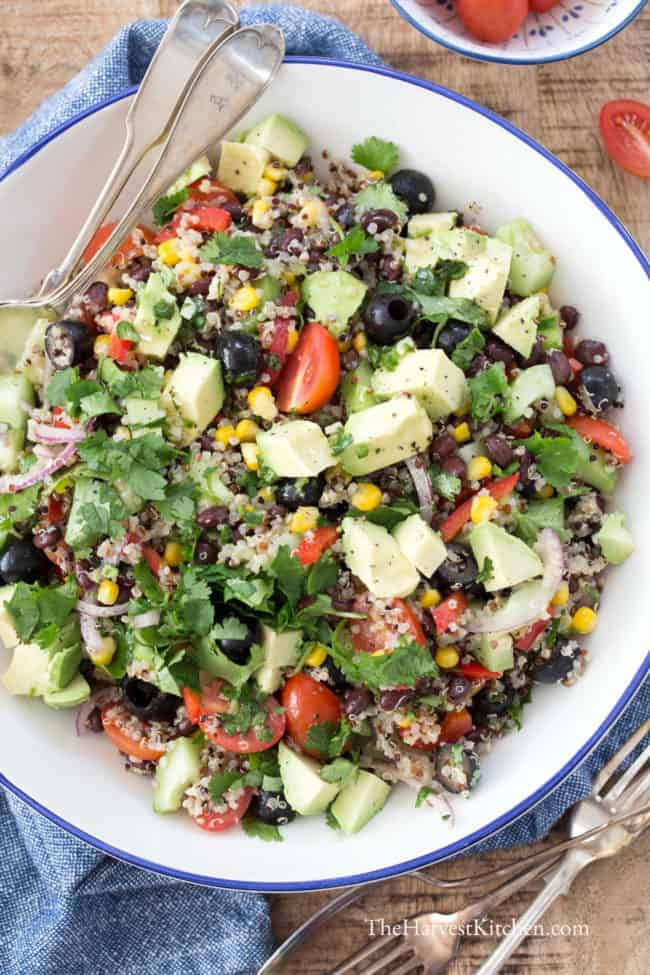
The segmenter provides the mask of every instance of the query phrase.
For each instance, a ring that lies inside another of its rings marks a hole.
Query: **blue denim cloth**
[[[273,947],[267,903],[261,896],[196,887],[158,876],[109,858],[66,833],[12,795],[0,789],[0,975],[189,975],[252,975]],[[147,21],[124,27],[108,47],[59,93],[50,99],[16,132],[0,140],[0,174],[39,140],[71,117],[140,81],[164,31],[164,21]],[[482,849],[519,845],[541,837],[570,805],[587,794],[594,774],[650,712],[650,680],[646,682],[614,729],[572,776],[541,805],[482,845]],[[355,36],[336,21],[292,6],[247,7],[240,13],[243,24],[263,19],[278,24],[285,32],[288,53],[341,58],[379,65],[382,61]],[[543,743],[530,742],[531,760]]]

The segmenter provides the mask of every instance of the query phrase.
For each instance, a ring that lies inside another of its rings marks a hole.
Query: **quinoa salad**
[[[296,123],[277,113],[220,148],[218,166],[205,156],[193,162],[119,249],[100,278],[74,299],[61,321],[37,321],[14,372],[0,376],[0,633],[8,663],[1,680],[6,691],[71,711],[78,735],[102,733],[118,751],[128,771],[151,779],[155,812],[184,814],[211,833],[240,825],[252,836],[278,841],[295,817],[321,814],[332,829],[354,834],[381,811],[398,782],[413,788],[414,815],[452,817],[454,800],[480,790],[481,758],[503,734],[520,729],[536,685],[549,684],[566,694],[588,664],[588,635],[595,629],[607,570],[634,552],[632,536],[611,498],[631,452],[615,421],[624,399],[606,345],[579,327],[579,311],[550,297],[555,259],[523,216],[495,228],[479,226],[475,212],[438,209],[431,175],[401,166],[398,146],[374,135],[352,147],[350,163],[324,153],[312,161],[308,137]],[[103,243],[111,227],[100,230],[85,257]]]

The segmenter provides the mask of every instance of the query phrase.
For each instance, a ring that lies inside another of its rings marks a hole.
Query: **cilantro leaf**
[[[139,344],[140,336],[131,322],[125,321],[120,321],[117,325],[116,330],[118,337],[123,340],[128,340]]]
[[[149,366],[134,372],[129,372],[121,370],[114,361],[107,357],[102,359],[98,371],[99,377],[108,387],[113,396],[120,398],[133,397],[147,399],[158,399],[161,393],[163,372],[162,368]]]
[[[504,398],[508,391],[508,382],[503,368],[498,364],[493,365],[467,380],[471,396],[471,410],[473,418],[480,423],[485,423],[497,413],[502,411],[505,405]]]
[[[236,617],[232,616],[224,619],[213,627],[211,632],[213,637],[217,640],[222,640],[231,639],[237,640],[246,638],[248,634],[248,626],[241,620]]]
[[[492,560],[488,557],[486,557],[483,562],[479,572],[476,578],[476,582],[483,583],[490,581],[494,573],[494,568]]]
[[[307,577],[305,591],[307,596],[313,596],[332,587],[336,584],[338,573],[337,563],[332,553],[328,551],[323,554],[323,556],[310,567]]]
[[[452,361],[460,368],[464,371],[468,369],[472,361],[477,353],[481,352],[485,345],[485,340],[482,333],[479,328],[474,327],[467,337],[459,342],[455,347],[452,353]]]
[[[357,210],[362,213],[376,209],[387,209],[396,214],[402,224],[408,217],[408,209],[405,203],[394,192],[390,184],[384,181],[369,184],[355,196],[352,201]]]
[[[330,720],[313,724],[309,729],[305,742],[305,748],[311,752],[314,752],[324,757],[330,756],[330,745],[335,736],[337,731],[337,726]]]
[[[391,505],[381,505],[369,512],[362,512],[352,507],[346,514],[346,517],[357,518],[363,518],[368,521],[386,528],[390,531],[404,520],[419,510],[415,504],[403,498]]]
[[[424,786],[419,789],[416,797],[415,806],[416,808],[420,808],[424,804],[426,803],[427,798],[431,795],[436,795],[436,790],[430,787]]]
[[[352,444],[353,440],[352,436],[346,431],[344,427],[340,427],[333,436],[329,438],[329,445],[331,453],[335,456],[343,452],[346,448]]]
[[[326,812],[326,825],[330,828],[336,831],[340,831],[341,827],[332,810],[330,806]]]
[[[188,199],[189,193],[188,188],[183,188],[175,192],[162,197],[153,205],[153,213],[154,221],[159,225],[163,225],[169,222],[172,218],[177,208],[181,205]]]
[[[111,482],[122,480],[127,482],[135,494],[146,500],[164,500],[167,479],[160,473],[160,469],[166,467],[178,452],[153,432],[128,441],[119,441],[111,439],[103,429],[99,431],[79,444],[78,451],[81,459],[95,477]]]
[[[470,299],[449,297],[442,295],[427,297],[416,292],[415,294],[421,306],[421,316],[434,324],[443,324],[450,318],[475,326],[482,327],[488,323],[488,313],[479,305]]]
[[[266,842],[282,842],[283,838],[277,826],[266,823],[251,815],[247,815],[240,821],[246,835],[260,839]]]
[[[395,143],[380,138],[375,136],[371,136],[361,143],[355,144],[352,149],[351,154],[353,161],[371,171],[381,171],[388,174],[397,166],[399,159],[399,151]]]
[[[120,410],[117,404],[110,394],[105,390],[99,390],[85,396],[80,400],[79,405],[84,415],[89,418],[96,416],[107,414],[119,414]]]
[[[4,603],[13,619],[17,635],[23,641],[31,641],[40,628],[52,626],[61,629],[76,605],[78,597],[75,584],[56,587],[42,587],[37,584],[29,585],[23,582],[18,582],[9,600]]]
[[[324,255],[337,258],[342,267],[347,267],[349,260],[352,255],[362,256],[366,254],[374,253],[379,250],[379,244],[373,237],[368,237],[361,226],[355,226],[343,236],[341,240],[327,250]]]
[[[215,264],[229,264],[252,268],[261,268],[263,263],[263,256],[256,243],[252,237],[241,236],[229,237],[225,232],[218,232],[213,235],[199,251],[202,261]]]
[[[454,501],[462,489],[462,482],[460,478],[445,472],[438,465],[433,465],[430,469],[430,473],[433,491],[447,500]]]
[[[69,387],[73,384],[79,382],[79,371],[78,367],[68,367],[68,368],[56,371],[51,378],[46,391],[46,398],[51,406],[67,407],[67,395]]]
[[[226,581],[224,588],[224,598],[226,602],[233,600],[238,601],[249,607],[263,612],[271,610],[270,599],[273,589],[272,583],[258,576],[240,575],[234,575]]]
[[[571,436],[543,437],[537,432],[523,443],[535,457],[538,469],[548,483],[555,488],[562,488],[567,486],[578,468],[580,459],[580,450]]]
[[[339,757],[329,764],[322,767],[320,771],[320,776],[322,780],[328,783],[340,782],[342,788],[354,779],[358,772],[358,765],[348,759]]]
[[[99,538],[106,537],[121,538],[125,531],[123,523],[127,516],[127,512],[113,486],[102,482],[96,482],[96,494],[93,503],[89,502],[81,505],[78,510],[78,516],[77,528],[75,532],[75,549],[84,549],[93,545]]]
[[[194,640],[191,648],[188,653],[198,668],[211,676],[225,680],[231,685],[238,689],[244,686],[253,674],[264,662],[264,652],[260,644],[253,644],[250,650],[248,661],[244,664],[237,664],[224,654],[218,645],[218,641],[225,638],[222,632],[219,636],[215,625],[210,632],[209,636]]]
[[[234,783],[241,779],[241,772],[234,770],[225,770],[227,771],[214,773],[210,779],[208,786],[208,790],[212,799],[215,803],[219,803],[223,797],[224,793],[230,789]]]
[[[281,546],[269,568],[269,573],[276,581],[277,586],[287,598],[291,607],[295,607],[303,594],[306,580],[306,572],[299,559],[292,554],[288,546]]]
[[[162,518],[172,523],[184,539],[192,539],[197,532],[195,521],[196,504],[195,500],[197,492],[196,485],[190,481],[184,481],[179,483],[171,483],[166,487],[164,499],[155,502],[154,506]]]
[[[436,265],[420,268],[416,271],[412,287],[418,294],[432,297],[444,294],[445,288],[449,281],[461,278],[467,273],[468,266],[465,262],[454,260],[440,260]]]
[[[353,683],[364,684],[372,690],[377,691],[398,686],[413,687],[421,677],[437,677],[438,670],[429,648],[403,638],[399,640],[390,653],[376,656],[368,653],[355,654],[339,626],[335,632],[330,651],[335,663],[341,668],[348,679]]]
[[[537,540],[540,531],[544,528],[552,528],[562,540],[566,539],[568,533],[565,528],[564,505],[564,499],[559,497],[535,501],[530,501],[525,512],[517,512],[515,516],[515,532],[526,544],[533,545]]]

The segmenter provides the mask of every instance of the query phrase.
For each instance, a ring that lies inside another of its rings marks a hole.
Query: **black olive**
[[[500,716],[505,714],[511,706],[514,698],[514,693],[512,689],[508,688],[501,690],[491,687],[486,687],[473,697],[471,701],[471,710],[475,717],[480,718],[486,718],[490,715]]]
[[[285,825],[295,819],[296,814],[282,793],[263,790],[254,797],[249,808],[251,814],[263,822],[272,825]]]
[[[237,622],[246,630],[242,630],[242,635],[218,639],[219,646],[225,655],[234,662],[240,664],[247,662],[251,648],[255,643],[259,643],[261,639],[261,628],[258,620],[252,620],[237,618]],[[225,613],[226,619],[232,619],[234,614],[229,614],[226,608]]]
[[[364,319],[367,336],[374,342],[381,345],[388,345],[408,334],[414,323],[418,313],[418,304],[400,295],[388,294],[375,294],[368,303],[364,312]]]
[[[179,707],[182,703],[182,699],[175,695],[163,692],[155,684],[133,677],[126,677],[122,680],[124,702],[129,711],[142,720],[149,721],[173,721]]]
[[[404,169],[395,173],[390,179],[390,183],[395,194],[405,202],[411,214],[423,213],[431,210],[435,200],[435,191],[432,183],[428,176],[416,170]]]
[[[472,789],[478,782],[480,778],[480,765],[479,758],[475,751],[457,747],[456,745],[444,744],[438,749],[436,756],[436,776],[441,785],[448,791],[456,794]]]
[[[454,704],[458,704],[462,701],[466,700],[469,694],[471,686],[471,682],[462,674],[451,674],[447,689],[447,698]]]
[[[470,550],[465,546],[459,543],[450,543],[447,547],[448,556],[438,569],[437,574],[446,586],[451,589],[460,589],[474,582],[479,571],[476,561]]]
[[[572,670],[575,663],[575,654],[578,648],[576,644],[563,637],[558,637],[552,650],[550,658],[546,659],[538,657],[533,666],[531,673],[532,680],[537,683],[552,684],[565,679]]]
[[[337,693],[344,693],[350,686],[343,672],[334,662],[329,655],[321,666],[327,673],[327,680],[324,682]]]
[[[603,412],[620,400],[620,387],[612,374],[606,366],[595,365],[586,367],[580,371],[580,388],[594,412]]]
[[[42,579],[46,576],[50,563],[46,556],[34,546],[30,539],[13,539],[6,546],[0,557],[0,575],[6,584],[20,582],[32,583]]]
[[[463,323],[452,320],[439,332],[436,344],[438,348],[442,349],[450,358],[456,346],[466,338],[472,330],[470,326]]]
[[[217,346],[217,353],[223,364],[225,380],[231,385],[240,386],[249,385],[254,382],[262,364],[262,357],[261,348],[257,339],[253,336],[241,331],[231,331],[224,334],[219,338]]]
[[[275,486],[276,502],[291,511],[295,511],[302,506],[316,507],[323,491],[324,480],[322,476],[310,478],[289,478],[278,481]]]
[[[87,326],[77,321],[60,320],[49,325],[46,330],[44,342],[47,355],[55,369],[62,369],[80,364],[86,361],[92,353],[93,345],[93,333]]]

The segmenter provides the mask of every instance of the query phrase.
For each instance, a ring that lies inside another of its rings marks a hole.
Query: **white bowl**
[[[2,696],[0,712],[0,767],[4,784],[54,821],[98,847],[132,863],[189,880],[226,887],[278,890],[325,888],[392,876],[463,850],[507,824],[547,795],[588,753],[632,697],[649,665],[650,604],[638,582],[650,578],[650,545],[639,545],[639,551],[610,576],[597,633],[589,640],[593,659],[584,677],[574,689],[539,687],[525,715],[524,730],[499,742],[485,761],[483,781],[470,800],[456,802],[456,825],[450,829],[433,811],[414,808],[414,793],[404,787],[393,795],[386,809],[357,836],[347,838],[330,831],[322,817],[301,819],[286,829],[283,844],[260,844],[237,829],[215,837],[199,831],[186,815],[163,817],[152,813],[150,782],[123,772],[122,763],[105,736],[75,737],[73,713],[51,711],[38,701]],[[311,133],[314,151],[327,147],[343,157],[362,138],[373,133],[398,142],[404,163],[427,170],[437,185],[439,209],[464,208],[476,200],[482,205],[481,221],[488,229],[522,214],[529,218],[557,256],[558,268],[553,290],[556,303],[573,303],[581,310],[586,331],[609,342],[617,375],[623,380],[627,403],[622,425],[639,457],[623,478],[617,501],[625,510],[637,539],[648,538],[650,517],[644,485],[650,483],[650,452],[642,450],[650,408],[647,368],[650,352],[642,311],[650,305],[649,268],[640,251],[605,205],[556,159],[512,126],[462,97],[413,78],[357,66],[295,59],[283,67],[278,80],[250,116],[253,122],[278,109],[296,119]],[[57,262],[90,206],[112,160],[129,98],[115,99],[56,133],[0,184],[0,205],[7,242],[0,272],[0,295],[29,294],[45,271]]]
[[[430,39],[457,53],[479,60],[511,64],[537,64],[567,59],[590,51],[613,37],[633,20],[646,5],[647,0],[561,0],[559,4],[544,14],[530,13],[518,32],[507,41],[496,44],[488,44],[474,38],[462,22],[456,11],[454,0],[391,0],[394,7],[409,23]]]

